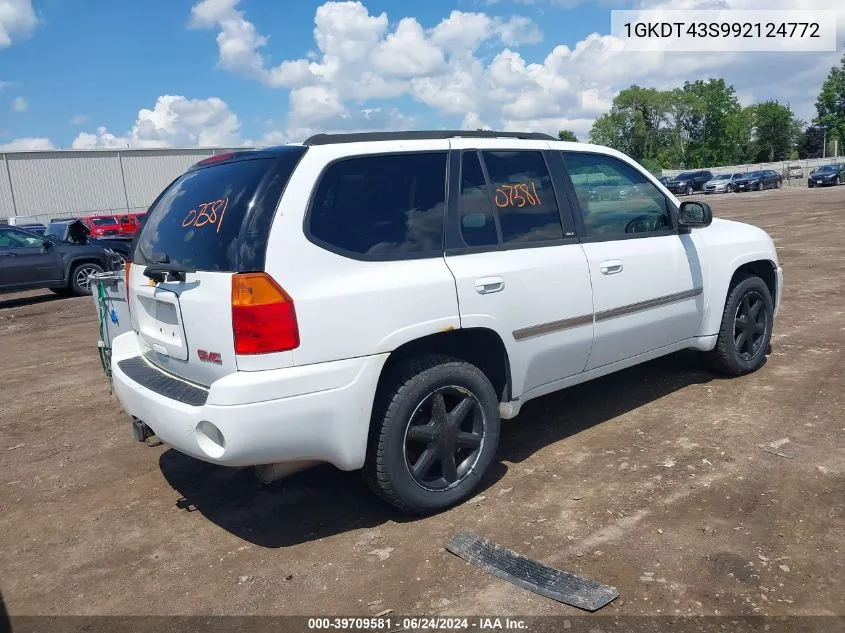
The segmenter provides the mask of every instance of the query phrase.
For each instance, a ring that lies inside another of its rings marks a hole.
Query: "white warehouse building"
[[[47,223],[52,218],[74,217],[97,214],[120,214],[130,212],[144,212],[164,188],[175,178],[196,162],[216,154],[231,151],[236,148],[64,150],[9,152],[0,153],[0,223],[8,223],[10,218],[18,217],[19,221]]]

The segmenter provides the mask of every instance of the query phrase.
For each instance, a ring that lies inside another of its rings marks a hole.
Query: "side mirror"
[[[44,251],[48,250],[54,246],[54,242],[50,239],[44,239],[42,242],[42,251]]]
[[[679,227],[683,229],[704,228],[711,224],[713,217],[711,208],[707,203],[699,201],[686,201],[681,203],[679,210],[678,218]]]

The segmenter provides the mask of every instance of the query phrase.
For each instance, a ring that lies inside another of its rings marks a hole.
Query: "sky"
[[[594,120],[609,109],[615,93],[632,84],[665,90],[699,78],[722,77],[732,84],[744,106],[767,98],[788,102],[801,118],[810,120],[822,81],[844,53],[841,43],[836,52],[682,53],[630,52],[610,32],[611,10],[655,8],[838,9],[839,42],[845,41],[845,3],[832,0],[365,0],[357,1],[261,0],[0,0],[0,151],[72,148],[222,146],[265,145],[301,141],[312,133],[399,129],[498,129],[548,132],[571,128],[584,141]]]

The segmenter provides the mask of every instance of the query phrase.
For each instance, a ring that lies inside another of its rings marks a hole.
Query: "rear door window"
[[[493,199],[501,228],[503,244],[558,240],[564,237],[558,206],[552,186],[549,172],[541,151],[483,151],[482,155],[493,189]]]
[[[564,236],[559,209],[543,154],[537,151],[464,151],[462,157],[460,204],[460,229],[463,242],[470,247],[521,244],[561,240]]]
[[[327,168],[316,189],[308,219],[308,235],[313,242],[337,253],[359,259],[397,259],[419,257],[441,256],[443,249],[447,152],[425,152],[353,157],[335,162]]]
[[[281,156],[266,156],[212,164],[186,173],[173,182],[155,203],[147,215],[135,250],[134,261],[140,264],[165,262],[191,270],[240,272],[263,269],[267,235],[281,195],[305,148],[292,147],[285,150]]]

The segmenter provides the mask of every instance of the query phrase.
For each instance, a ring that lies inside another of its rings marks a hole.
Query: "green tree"
[[[735,94],[735,90],[722,79],[711,79],[706,82],[702,80],[685,83],[682,90],[693,98],[693,102],[697,101],[696,107],[690,114],[686,123],[686,130],[689,136],[686,154],[686,167],[707,167],[734,164],[743,161],[742,148],[747,145],[750,128],[746,125],[743,110]]]
[[[661,146],[664,142],[663,128],[666,124],[668,103],[667,93],[650,88],[644,88],[634,85],[621,91],[614,99],[610,112],[597,119],[590,132],[590,142],[606,145],[624,152],[639,161],[657,159],[661,154]]]
[[[627,134],[625,117],[618,112],[611,111],[600,116],[594,123],[589,133],[589,139],[591,143],[607,146],[618,150],[626,154],[630,154],[630,139],[625,135]]]
[[[567,130],[560,130],[558,133],[558,137],[560,141],[579,142],[574,132],[571,130],[565,129]]]
[[[828,146],[833,145],[829,142],[833,139],[845,140],[845,56],[843,56],[840,66],[833,67],[823,84],[816,102],[817,117],[813,120],[814,124],[827,129]]]
[[[822,128],[815,126],[809,126],[803,132],[798,142],[798,157],[802,159],[821,158],[823,153],[824,135]]]
[[[788,160],[799,138],[803,124],[795,115],[788,104],[781,104],[775,99],[752,105],[754,162],[768,162]]]

